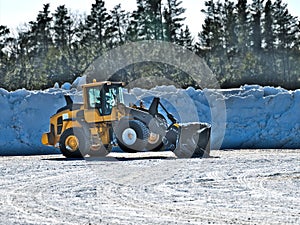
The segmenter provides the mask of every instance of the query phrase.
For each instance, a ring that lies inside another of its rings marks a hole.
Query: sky
[[[43,4],[50,3],[51,10],[52,14],[59,5],[65,5],[69,9],[70,9],[74,12],[84,13],[88,14],[90,12],[91,6],[96,0],[26,0],[28,1],[20,0],[0,0],[0,25],[5,25],[12,29],[19,27],[30,21],[34,21],[39,11],[43,10]],[[204,20],[204,15],[199,11],[205,8],[204,5],[205,0],[182,0],[182,7],[186,8],[185,16],[186,18],[186,23],[189,27],[194,37],[201,29],[201,25]],[[121,3],[122,8],[128,11],[134,11],[136,4],[136,0],[105,0],[105,5],[107,9],[111,10],[117,4]],[[290,13],[294,16],[298,16],[300,19],[300,7],[299,0],[283,0],[286,4],[287,2]]]

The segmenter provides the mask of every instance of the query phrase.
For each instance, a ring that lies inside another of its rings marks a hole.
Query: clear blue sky
[[[51,11],[54,12],[58,5],[64,5],[68,8],[75,12],[77,11],[81,13],[85,12],[89,13],[92,4],[96,0],[26,0],[0,0],[0,25],[5,25],[11,28],[15,28],[36,19],[38,12],[42,10],[43,4],[50,3]],[[204,17],[200,11],[204,6],[204,0],[183,0],[182,6],[187,9],[185,14],[186,18],[186,22],[189,26],[193,34],[196,35],[200,31],[202,22]],[[117,4],[121,3],[123,9],[130,11],[135,10],[136,0],[106,0],[106,8],[111,9]],[[292,15],[300,17],[300,7],[299,0],[283,0],[283,2],[286,2]]]

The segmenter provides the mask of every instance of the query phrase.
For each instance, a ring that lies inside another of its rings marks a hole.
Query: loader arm
[[[153,117],[159,114],[158,111],[158,106],[160,106],[166,114],[168,118],[172,123],[173,124],[177,123],[177,121],[173,115],[168,112],[168,111],[161,102],[160,99],[161,98],[155,97],[154,98],[150,106],[148,112],[149,110],[149,115],[150,113]]]

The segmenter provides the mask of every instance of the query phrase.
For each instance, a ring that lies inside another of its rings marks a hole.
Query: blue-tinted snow
[[[170,86],[157,87],[148,91],[135,88],[125,92],[126,103],[138,103],[141,98],[145,105],[149,105],[154,95],[161,98],[166,107],[179,121],[184,123],[198,121],[212,123],[213,127],[212,138],[212,147],[231,148],[237,149],[244,148],[300,148],[300,90],[290,91],[281,88],[267,87],[262,87],[255,85],[247,85],[238,89],[226,90],[197,90],[190,88],[183,90]],[[43,91],[29,91],[22,89],[12,93],[0,88],[0,155],[38,154],[53,153],[59,153],[57,149],[43,146],[40,141],[42,133],[49,130],[49,117],[55,113],[57,109],[65,105],[63,94],[79,95],[74,88],[70,91],[54,88]],[[75,101],[80,101],[80,97],[76,96]],[[71,87],[68,83],[67,89]]]

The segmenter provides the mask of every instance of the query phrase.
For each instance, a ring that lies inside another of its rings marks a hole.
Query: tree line
[[[137,0],[137,8],[132,12],[126,12],[119,4],[109,11],[105,6],[104,0],[95,0],[88,15],[83,15],[69,11],[64,5],[58,6],[54,13],[50,13],[50,4],[43,5],[43,9],[37,13],[36,21],[31,21],[18,29],[17,35],[14,36],[8,27],[4,25],[0,25],[0,86],[9,90],[14,90],[19,88],[36,89],[41,89],[53,86],[55,82],[71,82],[77,77],[83,75],[92,63],[103,54],[108,51],[129,42],[144,40],[152,40],[167,41],[184,47],[204,58],[211,69],[216,75],[221,87],[233,87],[248,83],[256,83],[264,85],[278,85],[291,89],[300,88],[300,39],[300,25],[297,17],[292,16],[289,12],[286,5],[280,0],[254,0],[249,3],[245,0],[233,1],[228,0],[220,1],[209,0],[205,2],[205,8],[198,12],[206,14],[203,26],[199,25],[199,32],[198,37],[194,38],[185,22],[184,14],[186,9],[182,7],[182,0]],[[153,62],[142,62],[137,65],[127,66],[111,79],[122,77],[122,81],[129,81],[138,76],[146,77],[155,74],[175,80],[178,85],[184,87],[191,85],[195,87],[196,83],[178,68]]]
[[[199,34],[199,41],[196,47],[199,55],[204,55],[208,64],[214,71],[223,87],[227,87],[238,86],[245,83],[251,84],[255,83],[263,85],[279,85],[291,89],[300,88],[300,24],[298,18],[290,14],[288,10],[287,5],[280,0],[270,1],[272,0],[253,0],[251,4],[247,4],[247,0],[239,0],[236,4],[232,1],[226,0],[222,2],[210,0],[205,2],[206,9],[201,10],[206,16],[202,31]]]

